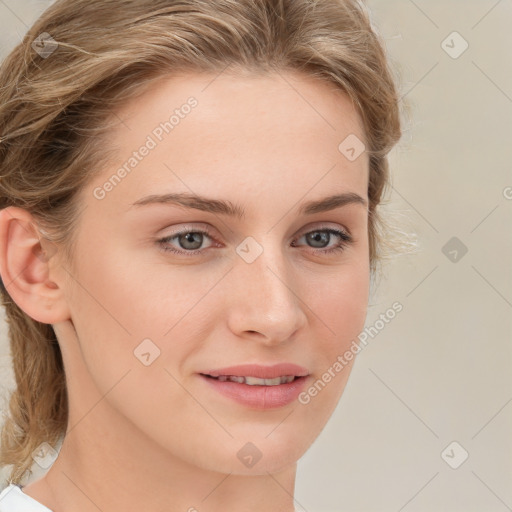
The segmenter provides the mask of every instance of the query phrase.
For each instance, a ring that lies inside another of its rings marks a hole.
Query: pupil
[[[328,241],[329,234],[324,232],[315,232],[315,234],[314,235],[310,235],[310,239],[315,243],[323,241],[325,246],[325,244],[329,242]]]
[[[196,249],[201,246],[201,234],[196,232],[190,232],[183,235],[182,236],[184,237],[185,241],[185,245],[182,244],[182,247],[188,249]],[[191,247],[187,245],[190,243],[194,246],[194,239],[197,235],[200,239],[195,241],[195,246]]]

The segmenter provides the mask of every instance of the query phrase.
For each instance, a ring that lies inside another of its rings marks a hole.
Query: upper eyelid
[[[168,239],[172,239],[183,234],[193,232],[204,232],[211,240],[214,244],[219,242],[216,236],[211,231],[207,224],[202,225],[204,226],[196,226],[186,225],[177,231],[159,238],[160,241]],[[337,225],[336,227],[326,225],[320,222],[320,224],[315,226],[305,227],[299,231],[297,235],[295,235],[294,240],[296,240],[311,232],[318,231],[326,231],[330,230],[339,231],[346,234],[350,241],[354,242],[355,240],[351,232],[344,226]]]
[[[299,229],[297,237],[315,230],[320,230],[335,229],[346,232],[347,234],[351,236],[351,230],[345,225],[339,224],[333,225],[320,221]],[[184,227],[178,228],[175,232],[162,236],[165,238],[174,236],[178,234],[205,230],[210,237],[215,237],[213,232],[218,230],[207,223],[199,223],[199,225],[190,225],[183,223]]]

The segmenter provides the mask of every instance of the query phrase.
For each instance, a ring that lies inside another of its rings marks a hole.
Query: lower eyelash
[[[190,233],[198,233],[212,238],[209,232],[201,230],[188,230],[176,233],[170,236],[157,240],[161,250],[181,255],[190,256],[194,256],[199,254],[206,249],[202,249],[191,251],[181,251],[176,249],[172,246],[168,245],[168,242],[182,235]],[[321,229],[315,230],[305,233],[305,235],[316,232],[324,232],[337,235],[340,239],[337,245],[328,249],[318,249],[310,248],[315,252],[319,252],[324,254],[328,254],[345,250],[345,248],[353,242],[352,237],[346,232],[339,230],[329,228],[327,229]]]

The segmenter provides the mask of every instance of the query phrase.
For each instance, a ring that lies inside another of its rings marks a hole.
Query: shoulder
[[[14,484],[10,484],[5,488],[4,488],[0,494],[0,512],[52,512],[50,509],[41,504],[31,497],[24,493],[18,485]]]

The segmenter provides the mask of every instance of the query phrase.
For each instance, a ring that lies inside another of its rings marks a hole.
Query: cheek
[[[79,272],[72,284],[73,293],[70,299],[73,323],[77,332],[81,351],[80,355],[101,391],[108,390],[117,379],[130,369],[135,371],[159,368],[162,376],[164,368],[177,368],[197,347],[188,341],[199,336],[199,331],[204,329],[209,317],[204,310],[205,298],[222,276],[222,271],[217,272],[206,269],[165,265],[147,256],[123,250],[105,241],[101,251],[91,251],[79,260]],[[201,320],[196,322],[198,311],[203,313]],[[151,361],[150,366],[144,366],[143,361]]]
[[[299,398],[299,406],[311,430],[319,432],[323,427],[339,402],[349,378],[358,351],[357,346],[358,336],[364,328],[369,294],[369,269],[364,265],[355,265],[348,268],[340,269],[320,286],[316,287],[316,293],[308,295],[308,301],[311,309],[318,316],[312,316],[311,321],[316,327],[311,330],[315,343],[313,355],[315,362],[314,377]]]
[[[369,296],[369,269],[365,266],[360,264],[344,267],[340,267],[329,276],[325,277],[315,285],[311,283],[307,283],[308,294],[306,296],[310,307],[318,316],[317,322],[323,323],[329,334],[327,338],[333,346],[338,346],[359,333],[363,328],[366,315]]]
[[[321,285],[317,286],[314,294],[309,293],[307,300],[309,306],[316,316],[309,317],[316,327],[313,331],[315,343],[316,377],[325,376],[326,386],[321,388],[321,400],[315,400],[317,405],[337,402],[344,388],[356,356],[358,337],[364,328],[367,311],[369,292],[369,269],[366,265],[358,263],[349,267],[339,268],[332,274],[330,279],[323,279]],[[341,368],[339,361],[348,350],[350,360],[343,359],[343,364]],[[331,376],[325,374],[330,369]],[[309,285],[308,289],[315,289]]]

